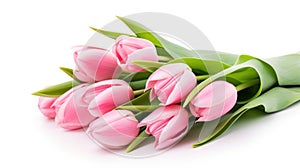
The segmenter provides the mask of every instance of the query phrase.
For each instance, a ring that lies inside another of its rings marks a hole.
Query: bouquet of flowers
[[[236,55],[220,52],[187,49],[166,39],[137,22],[128,18],[118,17],[122,22],[126,24],[133,34],[128,34],[99,29],[91,27],[94,31],[116,40],[111,50],[92,46],[83,46],[74,51],[75,69],[61,67],[60,69],[73,79],[70,81],[48,87],[32,94],[39,96],[38,107],[43,114],[50,119],[54,119],[57,124],[66,129],[71,130],[86,128],[86,133],[97,143],[108,148],[126,148],[127,153],[133,150],[149,136],[155,137],[154,148],[159,150],[167,148],[175,144],[188,134],[190,129],[203,124],[217,121],[217,127],[207,136],[194,143],[192,147],[198,147],[221,135],[244,114],[256,110],[272,113],[282,110],[300,100],[300,54],[291,54],[264,60],[248,55]]]

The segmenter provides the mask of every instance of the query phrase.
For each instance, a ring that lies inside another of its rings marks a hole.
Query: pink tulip
[[[137,127],[138,123],[132,112],[125,110],[114,110],[110,112],[105,114],[101,117],[91,123],[88,128],[87,133],[93,140],[102,145],[109,148],[119,148],[129,144],[138,134],[139,132],[139,128]]]
[[[185,136],[188,130],[188,112],[182,107],[178,105],[171,105],[169,106],[161,107],[157,109],[140,122],[139,127],[144,126],[146,126],[146,133],[149,134],[153,135],[155,138],[155,143],[154,147],[157,149],[163,149],[169,147],[174,144],[178,142],[183,136]]]
[[[129,72],[139,72],[144,71],[143,69],[133,64],[132,61],[140,60],[147,61],[153,61],[157,62],[158,61],[158,57],[157,55],[155,46],[149,41],[144,39],[125,36],[122,36],[118,37],[114,46],[113,47],[113,52],[117,57],[119,61],[121,67],[125,70]]]
[[[50,119],[51,119],[55,118],[56,114],[55,109],[52,105],[56,99],[57,98],[43,97],[39,97],[38,107],[44,116],[45,116]]]
[[[66,129],[71,130],[78,129],[86,126],[96,118],[88,112],[88,107],[89,101],[84,97],[83,96],[85,92],[88,87],[88,84],[82,84],[80,85],[75,87],[62,95],[54,102],[53,107],[55,107],[57,115],[56,116],[55,120],[57,124]]]
[[[74,53],[74,58],[77,68],[78,69],[74,70],[74,75],[81,81],[86,82],[103,81],[101,80],[111,79],[118,76],[121,72],[119,67],[117,61],[116,57],[110,52],[106,50],[100,48],[88,46],[89,47],[84,47]]]
[[[98,117],[101,116],[106,113],[109,112],[119,105],[120,105],[131,100],[134,96],[134,94],[131,88],[128,83],[122,80],[114,79],[112,80],[108,80],[99,82],[92,85],[88,87],[86,94],[93,98],[88,108],[90,113],[94,116]]]
[[[176,63],[174,64],[170,64],[162,66],[153,73],[151,75],[147,81],[146,85],[145,90],[152,88],[150,95],[150,99],[153,100],[157,95],[158,99],[163,103],[161,104],[168,105],[178,103],[184,100],[189,93],[196,85],[196,77],[191,70],[186,64],[180,63]]]
[[[224,115],[232,109],[236,103],[237,99],[237,91],[235,88],[235,86],[225,81],[215,81],[207,86],[198,93],[191,101],[189,106],[192,114],[196,117],[200,117],[199,118],[196,122],[207,121],[211,121],[220,117]]]

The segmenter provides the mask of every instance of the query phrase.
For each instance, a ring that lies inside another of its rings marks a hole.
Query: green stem
[[[144,89],[139,89],[141,90],[137,90],[133,91],[135,97],[140,95],[144,93]]]
[[[253,79],[255,80],[251,80],[241,84],[237,85],[236,88],[237,91],[240,91],[253,86],[259,83],[259,79]]]
[[[132,151],[137,146],[142,142],[147,139],[147,137],[151,136],[144,131],[140,133],[130,144],[126,149],[127,154],[128,153]]]
[[[201,81],[206,79],[209,78],[209,75],[198,75],[200,76],[196,76],[197,81]]]

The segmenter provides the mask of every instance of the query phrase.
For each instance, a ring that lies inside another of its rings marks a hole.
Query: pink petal
[[[188,113],[185,109],[180,106],[176,105],[173,105],[172,107],[175,112],[175,110],[178,112],[170,121],[164,128],[158,140],[158,145],[168,140],[173,139],[179,139],[183,136],[185,135],[186,131],[181,132],[184,130],[188,127]],[[178,134],[179,133],[181,134]]]
[[[163,107],[159,107],[161,108],[156,109],[140,122],[139,127],[147,125],[159,120],[164,120],[169,118],[177,114],[177,111],[173,110],[168,110],[169,109],[171,108]],[[165,112],[166,110],[168,111],[166,112]]]
[[[112,87],[105,90],[98,94],[91,102],[88,108],[90,113],[94,116],[100,116],[110,111],[119,105],[120,105],[129,101],[133,98],[134,95],[132,90],[130,87],[124,86],[112,86]]]
[[[199,92],[196,96],[191,102],[195,105],[199,107],[210,107],[219,104],[223,102],[228,98],[235,94],[237,92],[234,86],[231,84],[225,81],[215,81],[207,86]]]
[[[125,46],[127,47],[133,48],[140,49],[147,47],[154,47],[154,46],[150,41],[140,38],[128,37],[128,35],[126,39],[125,37],[122,42],[123,45],[127,45]]]
[[[180,102],[184,99],[185,99],[187,95],[191,92],[196,85],[197,82],[196,77],[191,71],[187,70],[181,75],[181,76],[179,80],[176,84],[174,88],[171,93],[170,93],[166,102],[165,105],[168,105]]]
[[[89,76],[82,70],[75,70],[77,69],[73,70],[73,73],[75,77],[81,81],[86,82],[94,81],[94,79]]]
[[[57,115],[55,119],[56,123],[62,127],[66,129],[72,130],[73,129],[77,129],[87,125],[92,121],[94,120],[94,117],[90,115],[88,111],[87,110],[87,104],[83,103],[82,99],[81,101],[81,96],[85,89],[87,88],[88,84],[84,84],[77,86],[67,92],[61,96],[54,102],[53,106],[55,107]]]
[[[165,104],[169,96],[173,91],[174,88],[177,84],[180,79],[183,72],[181,72],[172,77],[168,79],[158,81],[155,85],[153,89],[158,97],[158,99],[163,103],[161,104]]]
[[[124,66],[125,70],[129,71],[130,72],[137,72],[144,71],[143,69],[137,66],[132,63],[134,61],[142,60],[143,61],[149,61],[158,62],[158,58],[157,56],[156,49],[153,47],[148,47],[138,50],[135,51],[128,55],[127,62],[126,60],[126,65]]]
[[[237,99],[237,92],[234,86],[231,84],[225,81],[215,81],[207,86],[197,94],[195,98],[190,102],[190,109],[193,115],[197,117],[201,117],[196,121],[210,121],[218,118],[222,116],[231,110],[235,104]]]
[[[40,111],[41,111],[43,115],[50,119],[51,119],[55,118],[56,114],[55,109],[52,105],[55,101],[57,98],[41,97],[39,97],[38,107]]]
[[[130,143],[137,135],[139,131],[138,127],[137,126],[138,121],[134,118],[134,116],[130,111],[122,110],[114,110],[106,114],[102,116],[104,117],[98,119],[91,123],[87,131],[88,134],[95,140],[99,143],[107,147],[112,148],[116,148],[121,147]]]

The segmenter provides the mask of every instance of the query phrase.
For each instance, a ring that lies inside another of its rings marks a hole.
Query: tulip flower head
[[[188,112],[182,107],[178,105],[171,105],[169,106],[161,107],[155,110],[139,123],[138,127],[146,126],[146,133],[149,134],[153,135],[155,138],[155,142],[154,147],[157,149],[163,149],[171,146],[178,142],[187,132],[188,130]]]
[[[88,108],[88,102],[85,102],[87,101],[82,99],[84,99],[83,94],[87,88],[88,84],[82,84],[78,86],[77,86],[63,94],[54,102],[52,106],[54,107],[56,111],[57,116],[56,114],[55,122],[62,127],[66,129],[71,130],[78,129],[86,126],[92,121],[96,118],[88,112],[87,106]]]
[[[138,134],[139,132],[139,128],[137,127],[138,123],[132,112],[125,110],[114,110],[110,112],[105,114],[101,117],[91,123],[88,128],[87,133],[93,140],[102,145],[105,147],[112,148],[120,148],[124,146],[129,144]]]
[[[173,63],[175,64],[170,64],[162,66],[153,73],[151,75],[147,81],[146,85],[145,90],[151,89],[150,98],[152,100],[157,96],[159,100],[160,100],[162,104],[167,105],[178,103],[184,100],[190,92],[196,85],[197,79],[196,81],[196,77],[188,65],[181,63]]]
[[[197,121],[198,122],[207,121],[211,121],[216,119],[224,115],[232,109],[236,103],[237,99],[237,92],[236,88],[232,84],[225,81],[216,81],[208,85],[197,94],[191,101],[189,106],[192,114],[196,117],[199,117]]]
[[[76,65],[77,69],[73,71],[77,79],[84,82],[91,82],[100,81],[108,79],[111,79],[118,76],[121,72],[119,67],[117,61],[116,57],[110,52],[107,50],[95,47],[87,46],[89,47],[84,47],[74,53],[74,58]]]
[[[145,61],[153,61],[157,62],[158,61],[158,57],[157,55],[155,46],[149,41],[144,39],[125,36],[122,36],[118,37],[114,46],[113,47],[113,53],[115,54],[119,61],[121,67],[125,70],[129,72],[141,72],[145,71],[141,68],[133,64],[132,61],[140,60]]]
[[[55,101],[58,98],[43,97],[39,97],[38,107],[40,111],[41,111],[44,116],[50,119],[56,118],[55,117],[56,115],[55,108],[52,106]]]
[[[85,94],[84,94],[87,99],[92,99],[92,100],[89,105],[88,109],[90,113],[94,116],[98,117],[101,116],[106,113],[109,112],[119,105],[120,105],[131,100],[134,96],[133,90],[131,88],[128,83],[122,80],[114,79],[110,80],[107,80],[99,82],[89,86],[87,89]]]

